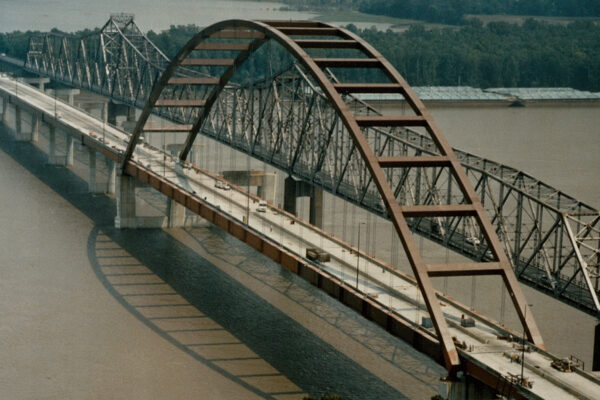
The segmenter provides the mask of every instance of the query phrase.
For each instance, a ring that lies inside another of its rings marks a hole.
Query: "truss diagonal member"
[[[588,265],[583,256],[580,249],[579,242],[579,238],[575,234],[570,224],[570,218],[568,214],[564,213],[562,216],[564,226],[568,234],[569,239],[573,247],[573,250],[576,256],[579,268],[579,272],[581,273],[588,288],[589,293],[596,308],[596,309],[600,315],[600,303],[595,289],[592,283],[590,275],[588,269]],[[589,232],[590,229],[588,225],[587,231]]]
[[[343,171],[359,168],[349,179],[360,177],[360,182],[374,183],[407,255],[434,326],[447,369],[453,374],[460,366],[460,360],[431,280],[431,276],[501,275],[530,341],[543,348],[543,344],[540,334],[496,233],[478,197],[458,159],[421,101],[399,73],[378,51],[352,32],[324,23],[309,21],[263,21],[227,20],[213,25],[196,34],[179,52],[156,83],[142,112],[124,155],[122,168],[126,170],[149,115],[157,107],[181,108],[200,107],[180,155],[181,160],[185,160],[196,137],[205,122],[217,98],[241,64],[268,40],[275,41],[294,57],[318,88],[342,123],[353,145],[348,152],[347,161],[355,156],[356,162],[343,166]],[[426,265],[420,253],[406,219],[428,217],[432,218],[456,216],[476,220],[494,256],[494,261],[474,264],[462,264]],[[464,198],[461,204],[414,204],[410,206],[399,204],[388,176],[392,175],[395,168],[420,168],[424,167],[443,167],[448,169]],[[385,133],[376,128],[392,128],[420,127],[428,132],[437,150],[433,156],[399,157],[384,157],[380,147],[370,141],[374,136],[378,144]],[[415,115],[398,117],[357,115],[341,96],[352,93],[397,93],[403,96]],[[367,68],[377,70],[390,81],[386,83],[350,84],[339,82],[327,68]],[[208,81],[173,80],[179,68],[200,66],[225,69],[220,75]],[[364,58],[314,58],[305,50],[312,48],[325,49],[354,48],[363,54]],[[174,98],[171,91],[163,89],[174,84],[205,85],[209,87],[204,98]],[[209,50],[238,51],[232,58],[189,58],[193,50]],[[300,159],[301,144],[307,141],[306,149],[314,145],[307,129],[294,136],[298,154],[291,159],[292,163]],[[235,43],[211,42],[213,38],[227,38],[239,40]],[[319,107],[310,106],[308,111],[318,113]],[[324,37],[317,39],[306,39],[311,36]],[[248,140],[249,152],[253,143]],[[360,186],[354,182],[355,191]]]

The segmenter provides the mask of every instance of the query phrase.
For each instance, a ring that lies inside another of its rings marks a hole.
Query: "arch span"
[[[494,229],[476,193],[456,156],[423,104],[400,74],[378,51],[352,32],[324,23],[308,21],[263,21],[229,20],[212,25],[195,35],[179,52],[156,83],[138,121],[123,159],[123,169],[130,161],[142,132],[162,130],[183,132],[188,134],[179,158],[185,160],[198,133],[220,93],[238,69],[253,53],[270,40],[277,42],[291,54],[317,84],[329,101],[345,127],[368,170],[369,179],[374,183],[403,246],[417,280],[443,351],[446,367],[452,373],[460,367],[459,358],[430,278],[442,276],[495,275],[501,276],[530,341],[543,348],[542,338]],[[454,216],[470,217],[475,220],[493,255],[491,262],[449,264],[427,264],[420,253],[407,223],[410,218],[436,217],[443,218]],[[456,181],[464,199],[454,204],[430,205],[407,205],[399,203],[388,179],[391,170],[424,167],[447,168]],[[364,132],[373,127],[381,128],[402,127],[419,127],[432,137],[439,156],[385,157],[374,152]],[[349,108],[342,95],[355,93],[395,94],[402,96],[412,115],[366,115]],[[374,83],[368,82],[350,83],[338,81],[328,68],[379,70],[386,81]],[[160,108],[164,114],[185,116],[192,124],[166,127],[153,127],[146,125],[151,113]],[[341,57],[331,58],[311,56],[312,49],[327,49],[340,52]],[[185,73],[192,67],[213,72],[202,76]],[[199,52],[217,55],[214,57],[197,57]],[[234,56],[219,59],[224,52]]]

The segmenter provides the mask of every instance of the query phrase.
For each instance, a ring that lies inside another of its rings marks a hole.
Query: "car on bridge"
[[[218,180],[215,183],[215,187],[219,189],[226,190],[226,191],[231,189],[230,185],[225,182]]]
[[[476,246],[481,244],[481,243],[480,239],[474,236],[470,236],[472,237],[468,237],[464,240],[468,243]]]
[[[267,211],[267,203],[264,201],[260,201],[256,210],[258,212],[266,213]]]

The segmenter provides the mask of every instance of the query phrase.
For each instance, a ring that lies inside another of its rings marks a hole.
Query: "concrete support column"
[[[73,166],[74,162],[74,140],[72,136],[67,134],[66,139],[66,157],[65,164],[68,166]]]
[[[108,102],[103,102],[101,108],[101,120],[105,122],[106,124],[108,121]]]
[[[117,163],[114,161],[110,159],[106,158],[107,169],[108,173],[107,180],[107,187],[106,192],[109,194],[114,195],[116,192],[116,177]]]
[[[79,107],[85,112],[90,115],[92,115],[93,104],[89,103],[79,103]]]
[[[52,165],[65,165],[65,156],[58,156],[57,152],[56,139],[56,129],[53,125],[49,125],[49,146],[48,163]]]
[[[39,139],[39,130],[40,118],[39,114],[38,114],[34,112],[31,116],[31,137],[30,139],[32,143],[37,143]]]
[[[116,190],[117,214],[115,218],[115,227],[119,229],[131,227],[135,227],[132,221],[134,221],[136,216],[136,205],[135,190],[136,184],[134,178],[126,175],[123,175],[119,169],[116,182]]]
[[[172,199],[168,199],[168,228],[176,228],[185,226],[186,212],[185,207]]]
[[[127,113],[126,118],[127,122],[136,122],[136,108],[131,106],[129,106],[127,110]]]
[[[600,322],[595,328],[595,334],[593,356],[593,360],[592,371],[600,371]]]
[[[8,105],[8,97],[3,97],[2,100],[2,105],[3,103],[2,110],[2,117],[1,122],[2,124],[6,124],[7,119]]]
[[[88,191],[91,193],[96,193],[97,186],[96,181],[97,170],[96,165],[96,154],[95,150],[88,148]]]
[[[116,104],[112,102],[108,102],[106,107],[107,113],[106,112],[107,118],[107,123],[111,125],[116,126],[117,124],[117,106]]]
[[[291,176],[285,179],[284,190],[284,210],[297,216],[297,197],[310,196],[309,215],[309,223],[318,227],[323,227],[323,193],[322,189],[302,181],[297,181]]]
[[[50,78],[44,77],[38,76],[40,77],[23,78],[23,81],[28,84],[35,85],[37,85],[40,91],[44,92],[45,88],[45,84],[50,82]]]
[[[88,148],[88,188],[90,193],[100,194],[105,192],[103,185],[98,183],[98,172],[97,155],[96,151],[92,150],[93,149]]]
[[[65,165],[66,160],[66,156],[60,156],[57,154],[56,135],[56,129],[53,125],[49,125],[49,146],[48,163],[51,165]]]
[[[16,121],[16,141],[25,142],[37,142],[38,138],[39,126],[39,117],[34,111],[31,115],[31,129],[28,133],[23,131],[22,121],[20,122]],[[21,112],[15,114],[20,120],[22,116]]]
[[[49,153],[48,155],[49,159],[49,163],[52,164],[53,163],[56,151],[56,131],[54,126],[52,125],[48,125],[49,131]]]
[[[296,205],[297,193],[297,181],[292,177],[290,176],[285,179],[284,184],[284,204],[283,206],[284,210],[294,215],[297,215]]]
[[[321,228],[323,227],[323,190],[318,187],[312,186],[311,191],[310,202],[309,223],[318,227]]]
[[[17,140],[21,140],[22,132],[22,131],[21,108],[19,106],[15,105],[15,133]]]
[[[262,198],[271,203],[275,203],[276,191],[276,174],[265,174],[262,178],[262,183],[257,189],[257,195]]]
[[[73,106],[74,102],[75,96],[80,94],[80,89],[68,88],[70,89],[60,89],[56,90],[58,96],[60,97],[64,97],[71,106]]]

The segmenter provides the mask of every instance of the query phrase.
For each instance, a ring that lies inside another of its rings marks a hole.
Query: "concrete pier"
[[[72,136],[67,134],[66,139],[66,148],[65,165],[68,166],[73,166],[74,160],[74,140]]]
[[[112,125],[115,126],[117,125],[117,110],[116,112],[117,105],[113,102],[112,101],[107,103],[106,114],[106,118],[107,123]]]
[[[99,187],[97,180],[97,156],[96,151],[88,148],[88,189],[90,193],[102,193],[105,191]]]
[[[131,125],[135,126],[136,116],[136,108],[120,103],[111,101],[107,103],[106,114],[107,122],[113,126],[117,126],[117,118],[120,116],[124,116],[126,121],[125,121],[130,127]]]
[[[309,222],[312,224],[321,228],[323,227],[323,190],[319,187],[311,186],[310,202],[309,209]]]
[[[273,173],[268,173],[258,170],[253,170],[249,171],[243,170],[241,171],[222,171],[221,174],[224,179],[240,187],[257,187],[257,195],[270,203],[275,203],[276,187],[276,175]]]
[[[8,97],[2,97],[2,113],[1,122],[2,124],[6,124],[8,108]]]
[[[115,227],[119,229],[135,227],[134,221],[136,216],[136,209],[135,192],[136,182],[131,176],[124,175],[118,170],[116,182],[116,192],[117,214],[115,218]]]
[[[114,195],[116,192],[116,177],[117,163],[111,159],[105,158],[107,167],[107,187],[106,192],[111,195]]]
[[[74,105],[75,103],[75,96],[80,94],[80,89],[67,88],[65,89],[57,89],[55,90],[56,96],[62,99],[64,99],[69,103],[67,104]]]
[[[37,143],[39,139],[39,134],[40,118],[39,114],[35,113],[32,113],[31,118],[31,134],[30,141],[33,143]]]
[[[186,214],[186,208],[172,199],[168,199],[168,228],[174,228],[181,227],[185,226]]]
[[[17,140],[21,140],[22,130],[22,122],[21,109],[19,106],[15,105],[15,133]]]
[[[136,121],[136,108],[131,106],[130,105],[127,109],[126,120],[127,122],[131,122],[135,123]]]
[[[321,188],[309,184],[303,181],[297,180],[290,176],[285,179],[284,188],[284,210],[297,216],[297,197],[310,197],[309,214],[309,223],[318,227],[323,227],[323,192]]]
[[[135,188],[140,184],[133,178],[123,174],[117,168],[116,186],[117,214],[115,218],[115,227],[119,229],[124,229],[128,228],[135,229],[174,228],[178,228],[186,226],[206,226],[207,222],[198,218],[192,218],[187,222],[185,207],[171,199],[167,199],[167,216],[141,216],[137,213]]]
[[[39,76],[41,77],[26,77],[22,79],[24,83],[37,86],[39,90],[43,92],[45,89],[45,84],[49,83],[50,82],[50,78]]]
[[[96,117],[106,122],[107,116],[107,101],[102,101],[100,98],[92,97],[93,98],[78,96],[75,101],[77,106],[83,110],[88,114]]]
[[[49,142],[48,163],[51,165],[66,165],[66,157],[64,156],[58,155],[58,151],[56,141],[56,128],[52,125],[48,125],[49,133]]]

